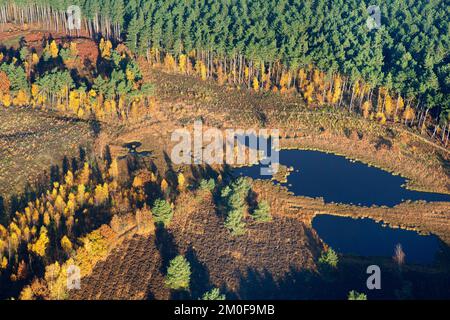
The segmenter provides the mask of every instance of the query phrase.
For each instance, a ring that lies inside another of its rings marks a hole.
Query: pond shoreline
[[[288,138],[284,138],[280,139],[281,150],[301,150],[318,151],[343,157],[349,160],[360,162],[366,165],[380,169],[405,179],[405,183],[404,188],[413,191],[446,194],[450,194],[450,184],[447,178],[447,186],[440,176],[434,181],[423,172],[435,173],[423,163],[409,159],[408,160],[413,162],[421,170],[405,170],[406,166],[400,167],[397,163],[400,156],[393,156],[392,151],[388,152],[384,151],[368,150],[369,146],[362,142],[348,143],[342,143],[342,137],[337,141],[335,136],[331,139],[324,137],[306,137]],[[355,146],[359,143],[359,147]]]
[[[351,217],[344,217],[327,214],[316,216],[312,222],[312,226],[316,231],[322,240],[340,254],[373,257],[381,257],[392,258],[397,245],[401,246],[402,250],[406,255],[406,260],[407,264],[433,265],[438,262],[437,255],[440,251],[440,245],[441,241],[436,235],[423,235],[416,231],[394,228],[380,222],[376,222],[372,219],[368,218],[364,218],[360,219]]]
[[[276,185],[268,180],[255,180],[253,184],[255,191],[261,199],[265,199],[269,202],[272,208],[278,208],[273,214],[283,216],[296,217],[311,227],[314,216],[322,214],[329,214],[339,216],[358,218],[369,218],[377,222],[381,222],[387,224],[391,227],[417,231],[423,234],[433,233],[450,246],[450,202],[427,202],[423,201],[409,202],[405,202],[392,207],[386,207],[374,206],[368,207],[345,204],[329,203],[325,203],[322,198],[312,198],[294,195],[284,186]]]

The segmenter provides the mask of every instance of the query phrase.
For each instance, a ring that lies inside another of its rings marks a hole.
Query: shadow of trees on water
[[[450,271],[430,268],[422,266],[412,266],[402,269],[385,259],[358,257],[344,257],[337,270],[320,268],[319,272],[307,270],[297,270],[291,267],[289,271],[280,277],[276,277],[266,270],[260,271],[248,268],[245,273],[241,273],[239,289],[234,292],[227,292],[227,298],[232,299],[255,300],[301,300],[310,299],[343,300],[347,299],[348,293],[353,290],[366,294],[369,300],[388,299],[392,300],[425,299],[450,299],[450,293],[448,289],[450,285]],[[370,274],[366,273],[367,266],[377,264],[381,269],[381,290],[369,290],[365,284]]]
[[[292,300],[315,299],[343,299],[341,290],[335,290],[336,282],[324,280],[319,273],[308,270],[297,270],[291,266],[289,271],[280,278],[277,279],[275,276],[266,270],[260,271],[248,268],[245,273],[240,273],[240,280],[239,289],[235,292],[228,293],[226,297],[232,299],[255,300]]]
[[[367,295],[369,300],[387,299],[391,300],[418,299],[446,299],[450,298],[448,290],[450,283],[450,272],[426,267],[416,266],[408,267],[403,270],[398,268],[390,259],[358,257],[347,256],[343,258],[337,269],[319,267],[319,271],[290,267],[288,272],[281,275],[276,275],[263,268],[262,269],[248,268],[244,271],[237,269],[233,275],[239,277],[238,286],[235,290],[228,289],[225,283],[218,287],[225,296],[229,300],[346,300],[350,291],[354,290]],[[171,292],[170,299],[200,299],[204,293],[217,286],[212,282],[208,267],[199,260],[194,249],[190,246],[184,255],[190,263],[192,273],[189,291]],[[381,290],[369,290],[366,285],[367,278],[371,275],[366,273],[367,266],[377,263],[381,268]]]

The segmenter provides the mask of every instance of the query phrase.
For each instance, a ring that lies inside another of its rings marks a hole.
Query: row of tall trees
[[[19,0],[15,1],[7,0],[0,0],[0,23],[5,23],[12,22],[22,24],[39,24],[44,28],[67,33],[75,36],[87,34],[92,37],[96,37],[100,35],[118,39],[121,33],[121,28],[124,22],[124,0],[89,1],[77,0]],[[72,26],[69,21],[69,16],[76,18],[76,13],[68,8],[73,6],[77,6],[82,9],[80,23],[80,29],[76,28],[77,24],[76,20],[72,20]]]
[[[396,119],[425,129],[429,117],[436,119],[434,133],[440,130],[444,138],[449,124],[450,108],[449,92],[450,86],[448,15],[450,9],[443,0],[396,0],[381,4],[381,28],[369,30],[366,24],[368,18],[367,3],[356,0],[284,0],[280,1],[252,0],[231,0],[225,1],[203,0],[178,1],[174,0],[81,0],[75,1],[37,0],[2,0],[0,21],[44,21],[54,28],[60,28],[62,17],[57,14],[72,4],[80,5],[85,21],[83,25],[91,34],[101,33],[114,38],[125,38],[127,46],[135,53],[146,55],[149,61],[160,63],[164,56],[170,55],[168,65],[174,60],[181,70],[189,68],[189,61],[203,78],[212,78],[259,89],[299,90],[308,103],[324,103],[357,109],[378,119]],[[390,111],[389,98],[395,107]],[[401,111],[402,102],[406,110]]]

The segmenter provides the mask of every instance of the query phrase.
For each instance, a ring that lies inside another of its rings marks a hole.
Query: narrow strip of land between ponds
[[[332,203],[325,203],[322,198],[311,198],[293,195],[284,187],[274,184],[270,181],[255,180],[253,187],[258,196],[269,201],[274,215],[294,217],[311,226],[313,218],[317,215],[322,214],[329,214],[357,218],[370,218],[378,222],[383,222],[393,227],[400,227],[406,229],[419,231],[423,233],[432,233],[436,235],[450,246],[450,202],[427,202],[423,201],[411,202],[405,202],[392,207],[377,206],[365,207],[353,205]]]

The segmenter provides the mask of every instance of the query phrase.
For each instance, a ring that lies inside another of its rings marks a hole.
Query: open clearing
[[[33,186],[37,178],[49,173],[52,165],[60,166],[64,157],[70,158],[78,155],[80,147],[87,146],[93,141],[93,134],[88,122],[62,117],[58,115],[28,108],[2,108],[0,115],[0,195],[6,199],[14,195],[21,195],[26,184]]]

